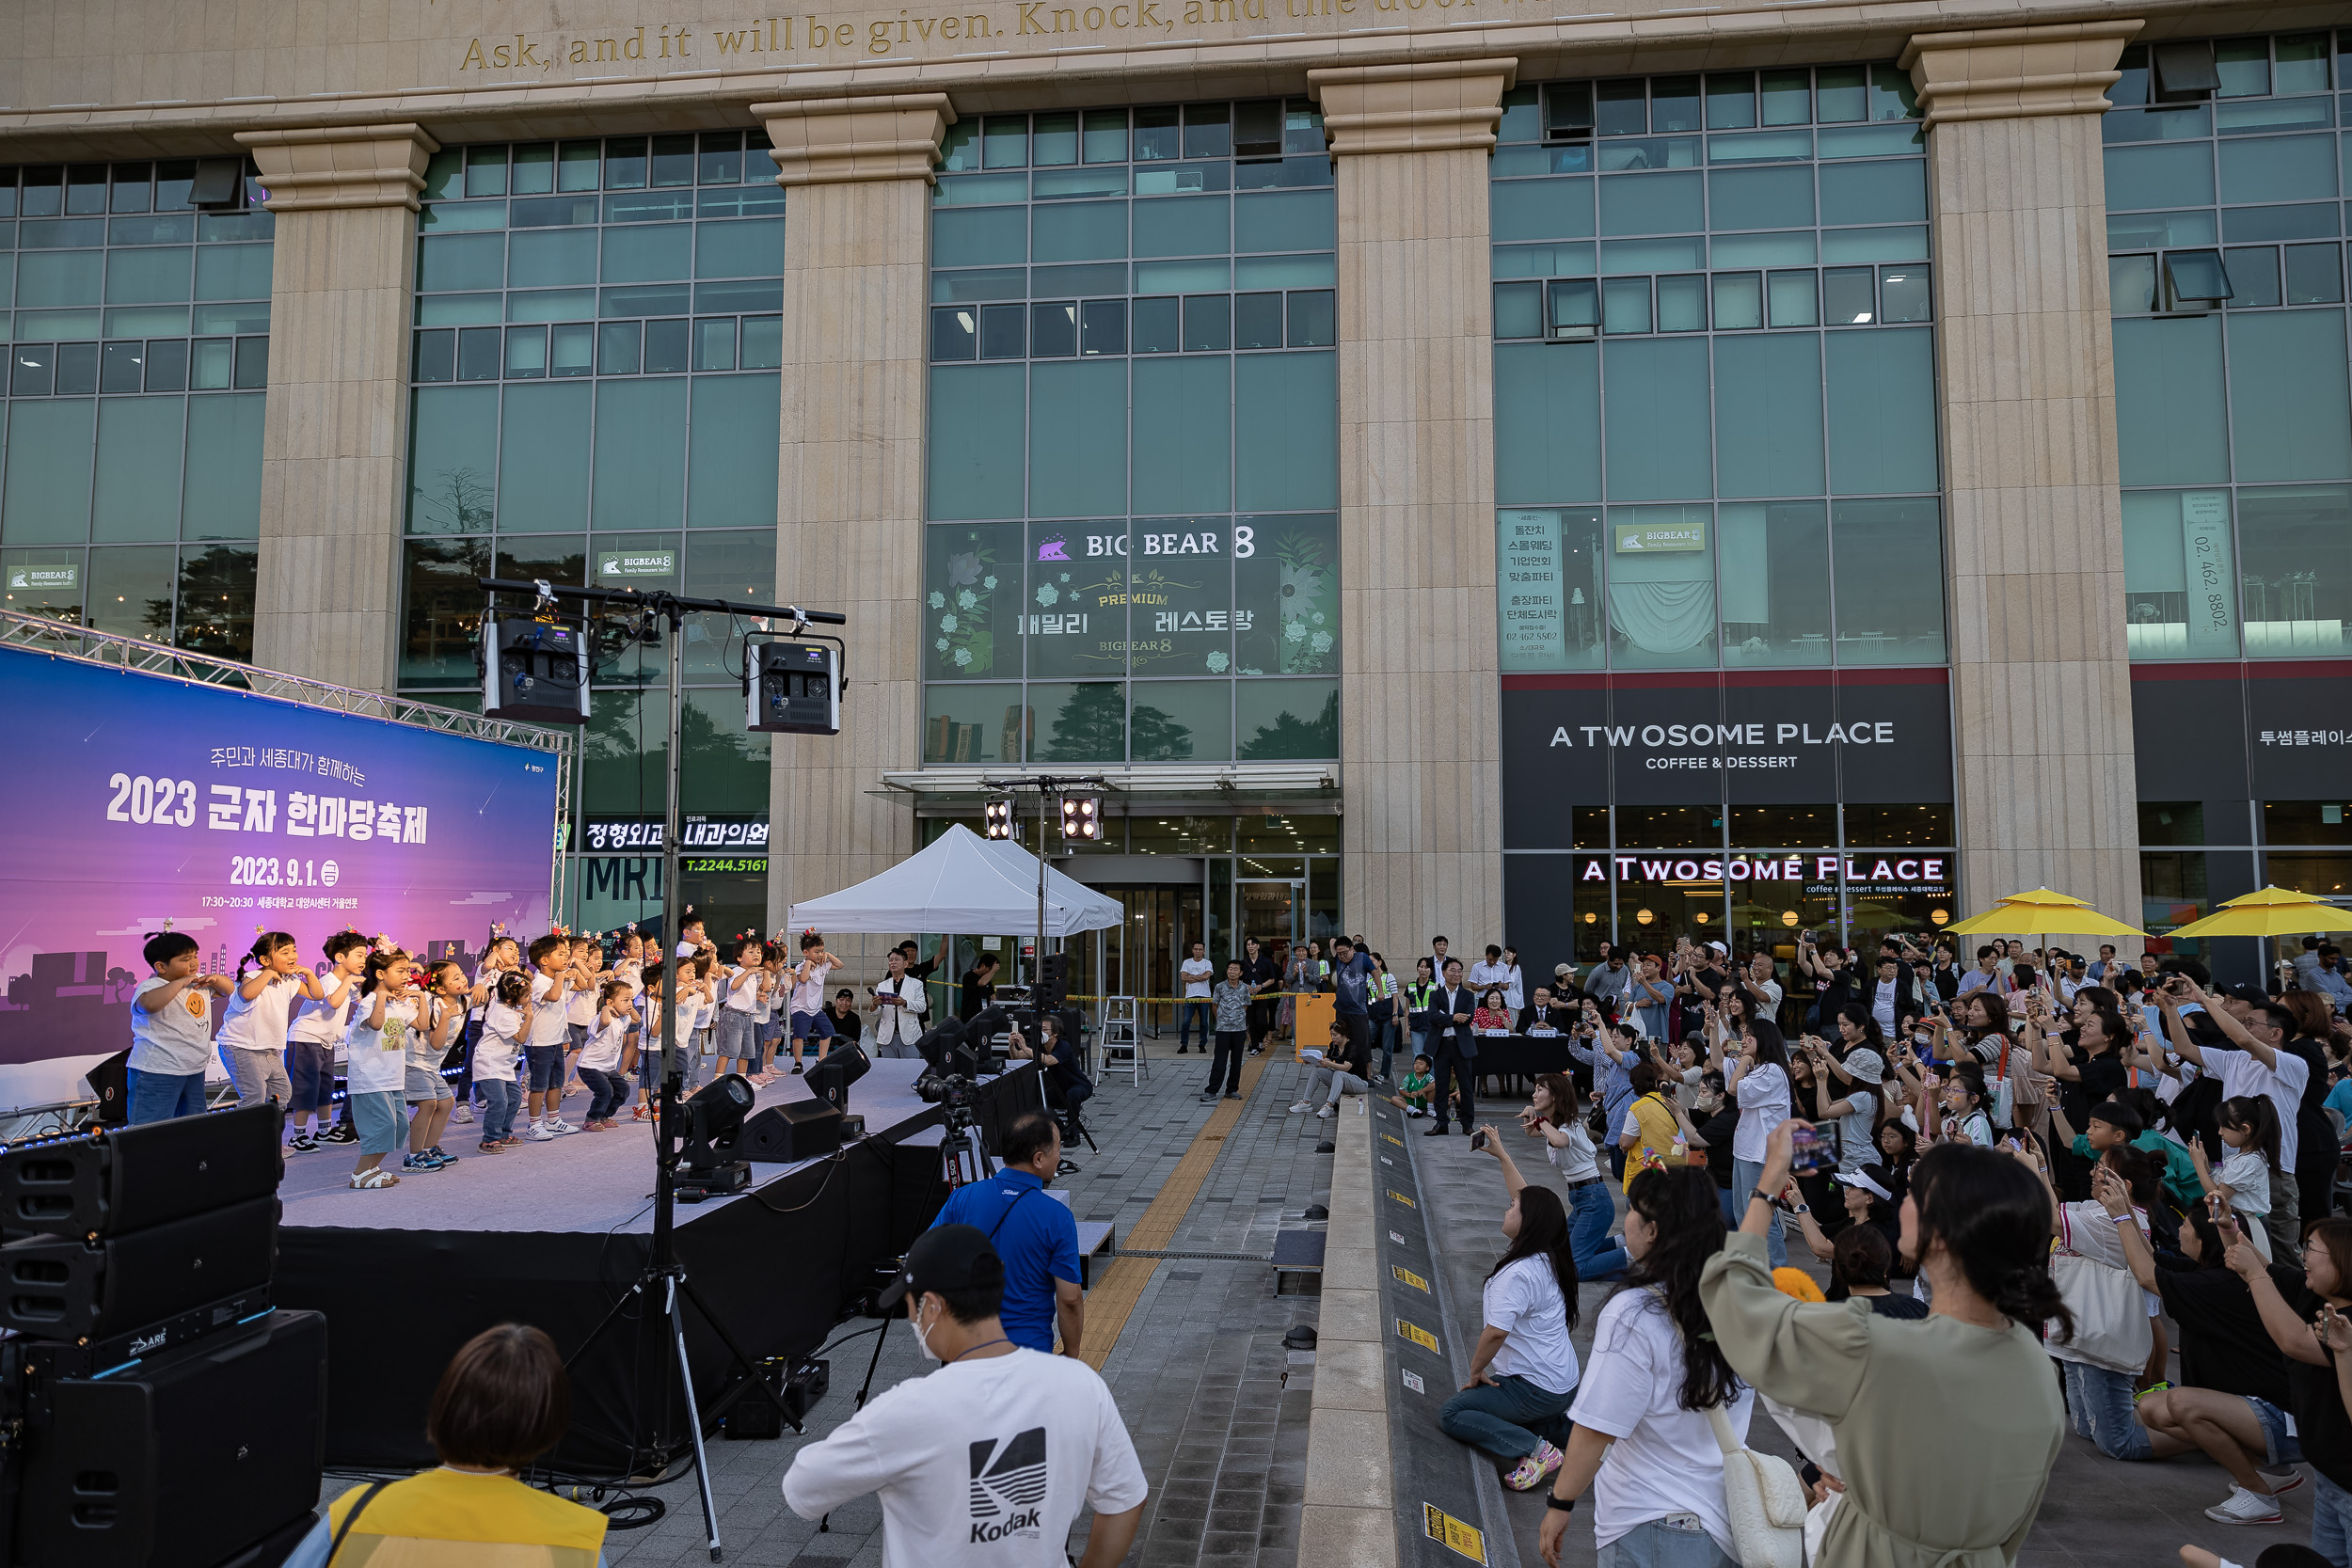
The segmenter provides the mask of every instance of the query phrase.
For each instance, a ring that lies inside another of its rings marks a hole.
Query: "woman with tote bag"
[[[2074,1328],[2047,1268],[2054,1221],[2042,1181],[2006,1152],[1943,1143],[1920,1158],[1899,1212],[1903,1250],[1933,1285],[1930,1318],[1910,1322],[1876,1315],[1865,1302],[1804,1305],[1775,1290],[1766,1264],[1762,1228],[1791,1165],[1793,1121],[1770,1134],[1762,1180],[1747,1197],[1742,1227],[1705,1267],[1699,1296],[1729,1369],[1762,1396],[1823,1418],[1834,1435],[1845,1497],[1824,1528],[1814,1568],[1991,1568],[2013,1563],[2037,1513],[2064,1433],[2064,1414],[2039,1330],[2055,1318],[2059,1338]]]

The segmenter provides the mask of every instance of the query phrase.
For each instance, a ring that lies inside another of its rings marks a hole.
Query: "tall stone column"
[[[1929,145],[1957,755],[1961,905],[1972,912],[2009,894],[2046,884],[2136,925],[2140,904],[2100,120],[2121,50],[2141,24],[2117,20],[1915,35],[1902,55],[1923,107]]]
[[[1311,71],[1336,163],[1343,656],[1343,927],[1396,950],[1444,933],[1463,954],[1503,937],[1492,406],[1492,347],[1487,162],[1516,60],[1491,59]]]
[[[390,691],[397,667],[415,226],[426,162],[439,144],[418,125],[399,124],[240,132],[260,170],[275,223],[269,384],[264,423],[254,660],[262,666],[362,689]]]
[[[782,601],[845,611],[848,687],[838,737],[776,736],[771,755],[770,927],[782,923],[791,901],[824,895],[882,871],[914,849],[913,813],[874,794],[880,774],[920,766],[919,647],[925,470],[928,253],[933,164],[953,111],[945,93],[919,93],[755,105],[771,138],[779,183],[789,188],[784,283],[777,591]]]

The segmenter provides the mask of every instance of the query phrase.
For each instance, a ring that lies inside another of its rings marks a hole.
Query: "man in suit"
[[[1535,988],[1531,1005],[1522,1011],[1518,1022],[1518,1032],[1522,1035],[1534,1035],[1540,1030],[1549,1030],[1562,1036],[1572,1033],[1577,1015],[1575,1010],[1554,1001],[1552,987],[1539,983]]]
[[[1468,1134],[1475,1125],[1474,1106],[1476,1038],[1470,1023],[1478,1004],[1477,993],[1463,984],[1462,964],[1458,958],[1447,958],[1444,965],[1443,979],[1433,1010],[1433,1095],[1435,1124],[1425,1135],[1441,1135],[1449,1131],[1448,1117],[1458,1108],[1463,1133]],[[1458,1096],[1458,1107],[1449,1092],[1449,1079]]]
[[[929,1006],[924,981],[909,973],[904,949],[893,949],[886,957],[888,975],[875,987],[876,1013],[874,1042],[876,1056],[911,1059],[918,1055],[914,1043],[924,1031],[924,1018]]]

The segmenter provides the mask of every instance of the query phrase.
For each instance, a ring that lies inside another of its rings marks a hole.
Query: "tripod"
[[[859,1411],[869,1397],[872,1383],[876,1375],[890,1324],[895,1317],[894,1313],[882,1318],[876,1330],[876,1342],[867,1370],[853,1402],[852,1413]],[[820,1533],[829,1532],[830,1511],[820,1517],[818,1528]]]
[[[684,1395],[687,1430],[710,1560],[718,1562],[722,1553],[702,1422],[685,1336],[685,1306],[696,1307],[746,1377],[710,1407],[713,1419],[755,1387],[797,1433],[803,1430],[720,1318],[694,1291],[675,1245],[675,1182],[685,1132],[678,1106],[684,1096],[684,1063],[678,1045],[675,979],[662,988],[660,1035],[662,1062],[656,1129],[657,1164],[652,1243],[645,1268],[565,1362],[567,1371],[618,1322],[630,1303],[659,1299],[669,1342],[651,1433],[642,1408],[633,1412],[628,1445],[630,1473],[644,1451],[663,1457],[675,1440],[668,1432],[667,1377],[673,1364]],[[636,618],[630,636],[649,643],[666,636],[669,691],[665,828],[662,838],[663,942],[673,942],[680,927],[682,660],[686,616],[700,612],[788,619],[798,630],[812,621],[846,624],[839,613],[626,592],[481,578],[485,593],[532,594],[541,607],[567,598],[587,608],[626,605]]]

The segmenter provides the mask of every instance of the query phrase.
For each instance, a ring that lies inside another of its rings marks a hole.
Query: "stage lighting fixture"
[[[992,840],[1011,840],[1014,836],[1014,801],[1009,798],[988,800],[984,805],[984,824],[985,837]]]
[[[586,724],[590,716],[590,656],[586,639],[577,626],[512,615],[486,615],[482,627],[483,717],[531,722]]]
[[[849,1086],[870,1070],[870,1062],[865,1052],[856,1043],[842,1043],[824,1054],[806,1069],[805,1080],[812,1091],[838,1110],[847,1111]]]
[[[944,1073],[949,1054],[965,1040],[966,1028],[961,1021],[949,1020],[925,1033],[916,1042],[917,1053],[932,1071]]]
[[[750,1163],[733,1158],[739,1132],[755,1101],[755,1090],[742,1075],[728,1074],[719,1077],[687,1100],[674,1104],[672,1134],[684,1140],[676,1183],[679,1195],[691,1200],[746,1190],[750,1183]]]
[[[1100,842],[1104,835],[1100,799],[1092,796],[1064,796],[1060,801],[1061,835],[1065,842]]]
[[[827,642],[778,641],[747,644],[744,689],[747,702],[746,727],[755,732],[837,736],[840,729],[841,685],[838,650]]]

